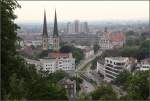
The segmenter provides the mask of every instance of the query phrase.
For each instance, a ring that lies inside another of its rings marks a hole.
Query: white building
[[[58,59],[40,59],[41,65],[43,69],[43,70],[48,71],[51,73],[55,72],[57,70],[72,71],[76,70],[75,69],[75,59],[73,58],[62,58]]]
[[[108,32],[100,32],[102,33],[98,33],[98,43],[101,49],[103,50],[112,49],[113,48],[110,38],[110,33]]]
[[[92,45],[90,46],[84,46],[78,45],[74,45],[74,47],[79,48],[83,51],[85,58],[89,58],[93,56],[94,54],[93,46]]]
[[[85,48],[87,49],[83,49],[83,52],[85,56],[85,58],[89,58],[93,56],[94,54],[94,50],[89,48]]]
[[[126,57],[106,57],[104,61],[100,60],[102,61],[97,61],[97,72],[98,72],[104,76],[104,80],[108,81],[109,82],[110,82],[115,79],[120,72],[124,70],[126,70],[131,71],[132,67],[132,65],[130,65],[136,63],[136,60],[132,61],[132,63],[131,64],[130,58]]]
[[[105,68],[104,79],[109,82],[116,78],[119,73],[125,69],[127,69],[129,61],[129,58],[125,57],[106,57],[105,60],[105,65],[104,63]]]
[[[32,43],[33,46],[38,47],[36,46],[41,46],[42,42],[41,40],[33,40]]]
[[[36,69],[39,70],[42,68],[40,64],[40,61],[36,60],[29,59],[25,58],[25,60],[28,64],[32,64],[35,65]]]
[[[97,62],[97,72],[103,75],[104,77],[105,72],[104,61],[100,60],[98,61]]]
[[[148,58],[140,61],[142,62],[138,65],[140,66],[139,70],[142,71],[150,70],[150,58]]]

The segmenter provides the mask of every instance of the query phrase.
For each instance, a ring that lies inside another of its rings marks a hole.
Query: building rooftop
[[[72,57],[72,54],[71,53],[67,53],[55,52],[50,52],[49,54],[48,52],[48,57],[51,58],[68,58]]]
[[[145,64],[150,64],[150,58],[147,58],[140,61]]]
[[[105,57],[105,59],[110,59],[118,61],[124,61],[128,59],[128,57]]]
[[[111,40],[112,42],[116,42],[125,40],[125,35],[123,33],[119,32],[115,34],[111,34]]]

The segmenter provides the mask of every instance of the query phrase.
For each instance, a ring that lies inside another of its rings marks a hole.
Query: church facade
[[[45,50],[51,49],[51,50],[55,51],[59,51],[60,47],[59,45],[60,41],[59,38],[60,40],[58,32],[57,20],[57,18],[56,9],[55,11],[54,26],[53,35],[52,36],[48,36],[47,27],[46,17],[46,13],[44,10],[44,20],[43,27],[42,42],[42,49]]]

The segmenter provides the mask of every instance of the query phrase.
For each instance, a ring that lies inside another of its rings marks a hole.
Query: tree
[[[79,64],[80,60],[84,59],[84,54],[82,50],[78,48],[73,47],[72,50],[73,57],[74,57],[77,64],[78,62]]]
[[[1,32],[1,43],[2,47],[1,52],[2,56],[1,57],[1,89],[2,87],[1,92],[2,100],[24,100],[22,99],[29,100],[38,100],[44,100],[67,99],[66,95],[66,91],[55,82],[54,82],[50,79],[49,78],[44,76],[37,72],[37,71],[33,65],[28,65],[25,61],[16,51],[15,43],[16,43],[17,38],[17,34],[16,32],[18,27],[14,22],[16,15],[14,15],[14,9],[18,7],[20,7],[16,0],[2,0],[0,1],[1,5],[1,25],[2,23]]]
[[[138,59],[142,59],[150,57],[150,40],[144,40],[141,44],[139,48],[139,52]]]
[[[90,94],[92,98],[92,100],[116,100],[117,98],[116,94],[113,90],[110,84],[102,83],[101,86],[100,86],[94,91],[90,93],[92,94]]]
[[[61,46],[60,52],[65,53],[70,53],[72,51],[72,47],[68,46],[63,46],[62,48]]]
[[[125,84],[130,76],[131,76],[130,72],[126,70],[123,71],[118,75],[116,79],[114,79],[113,83],[119,86],[125,86]]]
[[[149,95],[149,75],[150,71],[140,71],[136,72],[133,76],[132,74],[132,77],[128,78],[127,83],[126,81],[127,88],[126,88],[127,90],[129,99],[134,100],[148,100],[149,98],[148,99]]]
[[[96,54],[100,48],[98,44],[94,44],[93,48],[94,50],[94,54]]]

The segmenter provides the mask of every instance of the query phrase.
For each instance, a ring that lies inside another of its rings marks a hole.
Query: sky
[[[94,21],[99,20],[97,21],[106,20],[142,20],[140,19],[148,20],[149,18],[149,1],[18,1],[18,2],[21,6],[21,8],[17,8],[15,11],[15,14],[19,17],[14,21],[19,22],[43,22],[44,8],[46,11],[47,21],[52,22],[54,19],[54,13],[56,7],[58,21],[62,22],[65,21],[72,21],[77,19],[81,21]]]

